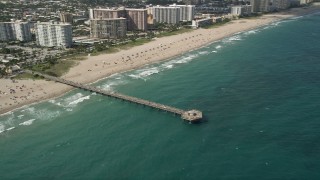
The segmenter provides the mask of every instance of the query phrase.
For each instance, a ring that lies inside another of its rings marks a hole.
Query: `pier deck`
[[[180,115],[182,119],[183,119],[190,122],[198,121],[198,120],[202,119],[202,112],[197,110],[190,110],[186,111],[181,109],[165,105],[153,102],[138,98],[126,95],[119,93],[106,91],[102,89],[84,84],[71,81],[56,77],[37,72],[32,71],[28,70],[24,70],[26,73],[39,75],[47,79],[68,85],[78,88],[98,93],[107,96],[134,103],[150,107],[175,114]]]

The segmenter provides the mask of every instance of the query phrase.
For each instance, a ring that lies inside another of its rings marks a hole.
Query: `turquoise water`
[[[59,98],[23,108],[7,114],[0,116],[0,131],[13,127],[14,129],[0,133],[0,179],[70,179],[74,178],[91,179],[276,179],[320,179],[320,113],[318,109],[320,105],[320,14],[315,15],[279,22],[254,30],[237,34],[208,46],[162,63],[145,67],[141,69],[115,75],[110,78],[99,81],[96,85],[104,89],[121,92],[130,95],[185,109],[195,108],[203,111],[205,118],[200,124],[189,124],[170,114],[80,90],[75,90]]]

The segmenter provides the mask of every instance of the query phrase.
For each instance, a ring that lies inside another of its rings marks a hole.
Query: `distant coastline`
[[[87,83],[91,83],[115,74],[140,68],[146,65],[161,62],[199,48],[237,33],[254,29],[267,25],[273,22],[293,17],[316,13],[320,11],[319,3],[314,3],[314,5],[306,8],[296,8],[277,13],[264,15],[260,17],[249,19],[241,19],[232,21],[224,25],[210,29],[200,29],[190,32],[166,37],[156,38],[155,40],[142,45],[110,54],[103,54],[96,56],[90,56],[85,61],[80,61],[79,65],[71,68],[69,72],[61,77],[76,82]],[[6,113],[15,109],[31,104],[54,98],[62,95],[72,89],[71,87],[61,84],[49,81],[41,80],[20,80],[13,82],[8,79],[0,79],[0,114]],[[11,90],[15,91],[10,93]]]

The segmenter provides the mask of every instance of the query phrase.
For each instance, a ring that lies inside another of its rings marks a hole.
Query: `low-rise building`
[[[192,28],[196,29],[196,28],[212,25],[213,23],[213,19],[209,18],[204,18],[206,19],[197,19],[192,21]]]

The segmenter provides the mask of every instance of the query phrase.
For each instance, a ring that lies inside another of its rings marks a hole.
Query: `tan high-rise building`
[[[89,10],[90,14],[90,19],[102,19],[100,20],[119,18],[126,18],[127,24],[127,30],[131,31],[135,30],[146,31],[147,29],[147,9],[132,9],[128,8],[128,9],[123,8],[120,8],[116,9],[91,9]]]
[[[126,9],[127,27],[127,28],[129,31],[136,30],[146,31],[147,29],[147,10],[145,9]]]
[[[90,19],[104,19],[121,18],[125,18],[125,12],[124,8],[120,8],[118,9],[89,9],[89,13]]]
[[[290,4],[289,0],[273,0],[272,5],[274,8],[278,10],[279,8],[280,10],[289,8]]]
[[[252,5],[253,12],[269,12],[270,10],[270,5],[271,5],[273,4],[269,1],[271,0],[250,0],[250,4]]]
[[[287,9],[290,5],[290,4],[289,0],[251,0],[250,2],[251,6],[252,4],[253,12],[268,12],[276,10]]]
[[[126,23],[126,19],[124,18],[111,18],[107,19],[91,19],[90,22],[90,26],[91,30],[90,31],[90,35],[92,38],[96,38],[115,39],[124,38],[126,35],[127,30]]]
[[[70,13],[60,13],[60,21],[64,23],[68,23],[72,24],[73,22],[73,15]]]

